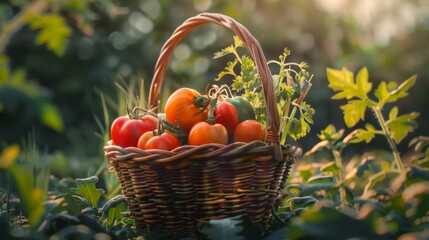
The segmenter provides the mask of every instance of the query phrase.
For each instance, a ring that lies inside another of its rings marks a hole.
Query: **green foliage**
[[[59,110],[54,104],[47,101],[43,95],[43,87],[34,82],[27,80],[25,69],[18,69],[11,72],[8,65],[9,63],[8,58],[4,55],[0,55],[0,107],[0,113],[2,112],[8,115],[16,112],[22,102],[27,102],[28,105],[35,104],[35,107],[41,111],[37,112],[37,118],[46,126],[56,131],[61,132],[63,129],[63,122]]]
[[[398,167],[400,171],[404,170],[401,159],[396,147],[396,144],[401,142],[405,137],[417,127],[415,120],[420,114],[415,112],[398,116],[398,109],[395,105],[391,110],[386,121],[383,115],[382,111],[386,103],[392,103],[408,95],[407,91],[413,86],[416,80],[416,76],[412,76],[398,86],[395,82],[386,83],[382,81],[374,92],[374,94],[379,101],[372,100],[367,94],[372,90],[372,84],[368,80],[369,78],[367,68],[360,69],[355,81],[353,73],[345,68],[338,70],[327,68],[327,74],[330,88],[337,92],[331,99],[346,99],[347,103],[340,108],[343,110],[344,121],[347,127],[353,127],[362,120],[364,120],[366,110],[369,109],[373,111],[381,128],[380,130],[369,124],[365,124],[365,129],[356,129],[350,136],[348,140],[354,143],[365,141],[367,143],[371,141],[376,134],[384,135],[389,144]]]
[[[315,111],[309,104],[303,101],[311,86],[310,79],[310,75],[307,71],[308,66],[305,62],[297,63],[285,61],[291,52],[286,48],[278,60],[269,61],[268,64],[275,65],[280,68],[278,74],[273,75],[273,83],[275,87],[275,91],[277,106],[280,116],[281,127],[280,131],[282,135],[281,142],[286,143],[287,136],[291,136],[295,140],[304,137],[309,133]],[[265,104],[261,86],[261,80],[258,74],[257,68],[253,60],[245,54],[240,54],[239,49],[245,47],[242,41],[236,36],[234,36],[234,43],[231,45],[214,54],[215,59],[230,55],[234,55],[234,60],[228,62],[224,70],[219,73],[214,80],[218,81],[226,77],[232,77],[232,89],[246,98],[251,102],[255,110],[256,119],[262,123],[267,124]],[[239,65],[240,67],[239,73],[235,68]]]
[[[386,83],[382,81],[374,92],[374,96],[379,100],[377,101],[371,100],[368,94],[372,89],[372,84],[368,80],[369,78],[367,69],[364,68],[359,71],[355,82],[353,73],[345,68],[338,70],[328,68],[327,73],[330,88],[337,92],[331,99],[344,99],[348,100],[346,104],[341,107],[344,117],[344,121],[348,127],[352,127],[365,118],[366,110],[369,108],[375,112],[381,112],[386,103],[392,103],[408,95],[408,91],[414,84],[416,80],[416,76],[411,77],[398,86],[395,82]],[[398,107],[393,107],[389,114],[389,118],[386,122],[379,118],[378,121],[384,121],[379,125],[387,125],[390,134],[377,131],[372,125],[366,125],[366,129],[359,129],[356,134],[352,142],[369,141],[376,134],[383,134],[394,139],[398,143],[410,132],[412,132],[417,126],[415,120],[420,114],[415,112],[398,116]]]
[[[58,55],[58,56],[62,56],[64,53],[67,45],[68,39],[72,32],[70,28],[66,23],[64,18],[62,16],[55,14],[48,14],[44,15],[29,15],[26,20],[32,29],[39,30],[39,32],[36,38],[36,44],[41,45],[46,45],[48,49],[52,51]]]
[[[198,230],[202,233],[209,239],[214,240],[253,239],[260,239],[261,234],[261,230],[258,226],[254,225],[249,217],[245,215],[241,215],[235,217],[227,218],[216,220],[203,221],[198,224]]]
[[[413,130],[417,128],[417,124],[414,120],[421,114],[414,112],[398,116],[398,109],[397,107],[393,107],[390,112],[389,115],[389,119],[386,123],[388,128],[389,128],[393,138],[397,144],[398,143],[401,142],[408,134],[409,133],[415,131]]]
[[[94,185],[98,182],[98,178],[95,176],[94,176],[84,179],[76,179],[77,188],[72,188],[71,191],[75,194],[79,195],[85,199],[92,207],[97,207],[100,198],[104,192],[102,189],[97,189]]]

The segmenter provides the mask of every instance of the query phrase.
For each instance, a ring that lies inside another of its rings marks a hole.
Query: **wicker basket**
[[[132,216],[136,221],[137,228],[148,232],[150,227],[156,226],[169,233],[175,238],[198,235],[197,224],[200,220],[215,219],[247,214],[254,223],[266,227],[276,201],[283,187],[295,158],[301,154],[301,150],[293,146],[284,146],[279,144],[279,118],[275,100],[272,76],[263,53],[259,44],[246,28],[228,16],[210,13],[204,13],[189,19],[179,26],[163,47],[155,68],[155,72],[149,95],[149,106],[157,108],[159,95],[169,57],[177,43],[191,30],[206,23],[214,23],[232,30],[248,48],[256,64],[262,82],[267,111],[268,127],[268,134],[266,142],[256,141],[249,143],[233,143],[228,145],[216,144],[207,144],[200,146],[182,146],[172,151],[156,150],[144,150],[132,147],[124,148],[108,144],[104,149],[111,165],[120,180],[121,187]]]

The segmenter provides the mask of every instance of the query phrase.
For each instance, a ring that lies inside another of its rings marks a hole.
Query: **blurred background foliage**
[[[0,2],[0,148],[21,142],[33,132],[38,145],[46,158],[53,163],[51,171],[60,176],[85,176],[93,174],[104,160],[101,153],[108,127],[113,118],[125,112],[118,103],[124,100],[115,82],[143,81],[147,93],[155,64],[162,46],[177,26],[190,17],[202,12],[218,12],[231,16],[248,28],[259,41],[268,59],[276,59],[287,46],[292,52],[289,61],[306,61],[310,66],[309,70],[313,75],[313,86],[306,100],[316,109],[315,122],[311,134],[297,142],[306,151],[318,141],[316,135],[330,123],[340,128],[344,127],[339,101],[329,100],[333,93],[327,86],[326,67],[340,68],[345,66],[355,72],[362,67],[366,66],[375,85],[382,80],[400,82],[414,74],[418,75],[416,86],[410,90],[412,94],[401,102],[400,109],[421,112],[418,131],[411,136],[428,135],[427,112],[429,73],[426,68],[429,64],[429,46],[426,41],[429,34],[429,2],[425,0],[385,0],[381,1],[323,0],[300,1],[262,0],[217,1],[207,0],[178,1],[168,0],[138,0],[134,1],[106,0],[12,0]],[[232,33],[212,24],[195,30],[178,45],[170,60],[163,97],[180,86],[191,86],[203,91],[226,63],[211,59],[214,52],[232,43]],[[370,147],[386,149],[387,143],[382,139]],[[104,115],[101,98],[106,100],[109,115]],[[404,146],[399,146],[401,151],[405,153],[408,140],[404,142]]]

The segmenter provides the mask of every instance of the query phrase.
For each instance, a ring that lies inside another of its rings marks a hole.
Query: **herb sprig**
[[[315,110],[307,103],[304,100],[311,86],[312,75],[307,70],[308,64],[304,62],[299,63],[291,62],[287,62],[287,58],[290,54],[290,50],[286,48],[280,56],[278,60],[272,60],[268,61],[268,65],[277,65],[279,69],[277,74],[273,75],[276,99],[279,113],[281,126],[280,127],[281,143],[285,144],[288,136],[295,140],[306,136],[310,129],[310,125],[313,124],[313,117]],[[218,81],[226,77],[232,77],[232,90],[248,99],[254,107],[256,119],[266,125],[266,110],[263,93],[261,87],[261,80],[254,62],[250,57],[238,50],[245,47],[242,41],[236,36],[234,36],[234,43],[214,54],[214,60],[229,55],[233,55],[234,59],[228,62],[225,68],[216,76],[215,81]]]

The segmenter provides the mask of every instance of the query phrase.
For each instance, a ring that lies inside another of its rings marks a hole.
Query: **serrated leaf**
[[[107,229],[111,229],[113,226],[117,225],[124,216],[123,213],[124,212],[127,210],[127,206],[125,202],[125,201],[120,202],[120,203],[113,207],[111,207],[107,210],[106,223],[105,221]]]
[[[97,207],[100,198],[104,192],[105,191],[101,189],[97,189],[95,185],[98,181],[98,179],[95,175],[91,177],[82,179],[81,178],[77,178],[76,180],[77,188],[72,188],[71,190],[73,193],[81,196],[85,199],[90,203],[92,207]]]
[[[250,57],[246,56],[242,56],[241,61],[241,72],[240,74],[244,83],[250,84],[254,82],[258,78],[257,75],[257,71],[256,66],[252,59]],[[261,82],[259,81],[256,83],[260,84]],[[250,87],[249,87],[250,89],[252,88]]]
[[[41,104],[40,109],[41,107],[40,114],[40,119],[43,124],[58,132],[62,132],[63,130],[63,124],[60,113],[56,106],[50,103],[46,102],[45,102]]]
[[[227,65],[223,71],[221,71],[215,79],[215,81],[217,81],[221,80],[224,76],[229,75],[236,77],[238,77],[237,76],[234,71],[235,66],[237,65],[238,61],[236,58],[233,62],[228,62]]]
[[[416,112],[412,112],[412,113],[402,115],[392,119],[391,117],[387,123],[387,125],[396,143],[400,143],[407,135],[409,132],[413,132],[417,127],[417,125],[416,121],[414,121],[420,114]],[[388,114],[393,116],[395,115],[393,114]]]
[[[235,51],[235,49],[233,45],[231,45],[225,48],[220,51],[214,53],[214,57],[213,58],[215,59],[225,56],[229,54],[233,54]]]
[[[357,129],[356,133],[352,139],[348,142],[354,143],[358,143],[364,141],[367,143],[371,142],[371,140],[375,137],[376,131],[376,130],[373,125],[369,124],[365,124],[365,129]]]
[[[416,79],[416,75],[414,75],[406,80],[401,84],[398,87],[396,82],[389,82],[387,85],[386,82],[381,82],[378,87],[375,91],[374,95],[378,98],[379,102],[378,105],[381,109],[383,107],[385,103],[394,102],[401,98],[405,97],[409,94],[407,92],[415,83]]]
[[[61,56],[64,54],[66,46],[68,42],[68,37],[71,35],[72,31],[66,23],[65,19],[61,15],[55,14],[46,14],[41,16],[37,15],[31,15],[26,18],[26,22],[29,24],[32,29],[39,30],[39,32],[36,38],[36,44],[41,45],[46,45],[48,49],[49,49],[55,53],[59,56]]]
[[[391,90],[391,94],[392,100],[390,98],[389,101],[393,101],[394,101],[400,98],[402,98],[408,95],[407,91],[414,85],[417,78],[417,76],[415,75],[413,75],[402,83],[395,89],[392,92]]]
[[[354,77],[352,72],[345,68],[341,70],[342,71],[328,68],[327,71],[327,75],[329,83],[328,87],[332,89],[333,91],[338,92],[331,99],[341,99],[345,98],[345,99],[349,100],[353,98],[359,98],[363,100],[368,99],[367,93],[371,91],[372,87],[372,83],[368,82],[368,72],[366,68],[363,68],[359,71],[355,82],[353,78]]]
[[[341,130],[337,131],[334,125],[330,124],[328,126],[317,135],[321,140],[327,140],[331,142],[339,141],[338,140],[342,137],[344,133],[344,129],[339,129]]]
[[[362,68],[358,73],[356,79],[356,83],[357,89],[356,94],[359,98],[364,99],[368,98],[367,97],[368,92],[370,92],[372,88],[372,83],[369,83],[368,80],[368,73],[367,68]]]
[[[82,210],[86,208],[86,206],[79,203],[77,202],[79,202],[75,197],[68,193],[57,195],[56,199],[63,199],[61,202],[52,212],[55,213],[67,212],[69,214],[73,216],[77,216],[82,213]]]
[[[390,95],[389,91],[388,91],[386,82],[382,81],[374,92],[374,94],[377,98],[379,101],[379,105],[381,106],[385,105],[383,104],[389,99]]]
[[[355,126],[359,121],[360,120],[364,120],[365,114],[365,112],[368,106],[368,102],[365,100],[353,100],[351,101],[350,101],[346,104],[340,107],[343,111],[344,119],[344,121],[348,128]]]
[[[327,70],[327,75],[329,83],[329,88],[330,88],[335,91],[342,91],[346,88],[353,84],[353,73],[346,68],[341,69],[343,70],[338,70],[329,68]]]

